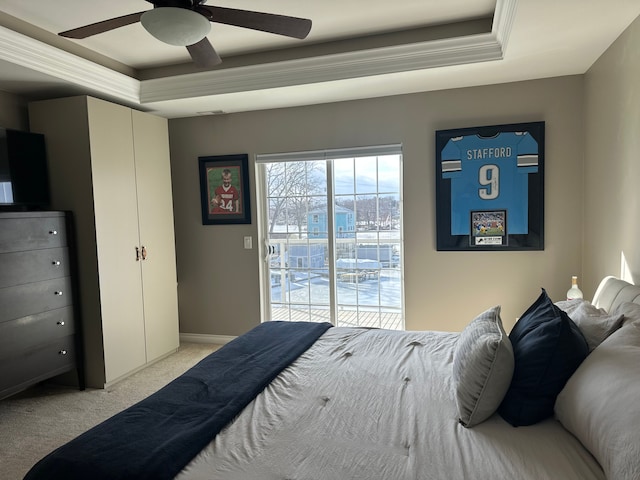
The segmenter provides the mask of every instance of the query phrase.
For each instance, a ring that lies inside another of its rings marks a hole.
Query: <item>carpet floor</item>
[[[219,347],[211,344],[183,343],[177,352],[149,366],[106,389],[88,389],[84,391],[46,383],[40,384],[13,396],[0,401],[0,477],[4,480],[22,480],[27,471],[39,460],[53,450],[94,426],[155,392]]]

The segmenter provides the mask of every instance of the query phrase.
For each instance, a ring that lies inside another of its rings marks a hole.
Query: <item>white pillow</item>
[[[622,326],[623,317],[623,313],[607,313],[604,309],[596,307],[586,300],[579,299],[556,302],[556,306],[565,311],[579,328],[588,343],[591,352],[610,335]]]
[[[619,314],[623,315],[623,323],[626,324],[632,322],[640,322],[640,304],[628,302],[623,302],[613,309],[613,313]]]
[[[557,398],[555,405],[555,415],[565,428],[578,438],[597,460],[603,468],[607,478],[618,480],[636,480],[640,478],[640,430],[638,423],[640,416],[640,345],[640,322],[625,325],[610,336],[589,355],[569,380]]]
[[[514,356],[510,340],[503,327],[500,316],[500,306],[495,306],[479,315],[467,325],[460,335],[454,354],[453,367],[453,376],[456,393],[456,400],[460,423],[466,427],[473,427],[490,417],[498,408],[511,382],[514,368]]]

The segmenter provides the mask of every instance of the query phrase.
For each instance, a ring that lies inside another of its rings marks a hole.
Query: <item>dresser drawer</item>
[[[68,248],[53,248],[49,249],[22,252],[0,253],[0,288],[63,277],[70,275]]]
[[[31,216],[18,218],[10,217],[11,218],[0,217],[0,253],[59,247],[67,246],[67,237],[65,223],[65,217],[62,215],[45,215],[41,217]]]
[[[0,362],[0,398],[20,390],[31,384],[65,372],[75,368],[75,355],[74,336],[69,336],[20,354],[16,356],[10,361]]]
[[[21,318],[33,314],[61,308],[67,306],[72,305],[71,278],[69,277],[62,278],[3,288],[0,289],[0,322]]]
[[[31,350],[39,346],[49,343],[53,340],[62,338],[75,334],[74,322],[72,306],[62,308],[0,323],[0,362],[5,361],[11,357],[16,357],[26,350]]]

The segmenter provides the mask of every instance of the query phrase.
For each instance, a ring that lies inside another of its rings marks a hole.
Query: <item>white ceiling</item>
[[[397,0],[393,2],[378,0],[270,0],[207,1],[209,5],[260,11],[309,18],[314,24],[306,40],[298,40],[214,23],[208,37],[223,60],[223,66],[201,72],[192,65],[185,48],[168,46],[152,38],[138,23],[82,40],[70,40],[59,37],[55,33],[110,18],[152,8],[145,0],[0,0],[0,90],[34,99],[86,93],[124,103],[171,118],[218,112],[233,112],[295,106],[584,73],[640,13],[640,0]],[[450,24],[477,19],[455,27]]]

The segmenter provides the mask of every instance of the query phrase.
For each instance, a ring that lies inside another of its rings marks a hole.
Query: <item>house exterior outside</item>
[[[334,206],[335,226],[336,238],[355,238],[355,216],[353,211],[347,208],[337,205]],[[309,238],[328,238],[328,213],[326,207],[313,210],[308,213],[307,225]]]

